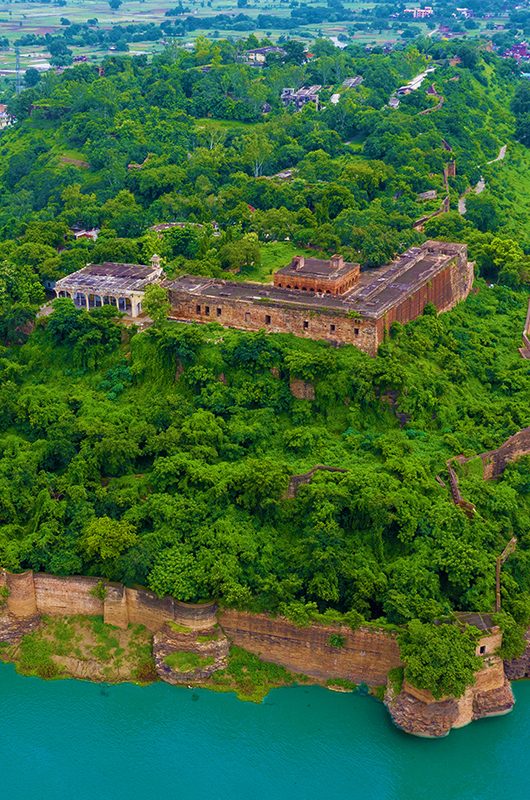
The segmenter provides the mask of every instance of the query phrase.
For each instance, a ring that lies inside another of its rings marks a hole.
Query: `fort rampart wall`
[[[323,680],[338,678],[346,679],[356,683],[364,682],[370,685],[380,685],[386,682],[388,670],[401,665],[397,640],[394,635],[380,631],[361,628],[353,631],[347,626],[314,625],[302,628],[282,618],[272,618],[264,614],[254,614],[227,609],[219,612],[219,621],[227,636],[233,643],[257,655],[263,660],[279,664],[291,671],[301,673]],[[337,648],[329,644],[331,634],[338,634],[343,637],[343,646]]]
[[[0,585],[7,588],[7,610],[16,618],[26,618],[40,614],[49,615],[101,615],[106,622],[125,629],[128,624],[141,624],[153,632],[160,630],[167,621],[174,621],[189,628],[198,629],[211,627],[216,621],[216,603],[194,604],[181,603],[170,597],[159,598],[153,593],[143,589],[133,589],[125,587],[121,584],[103,582],[98,578],[78,576],[62,577],[29,571],[22,574],[15,574],[0,570]]]
[[[313,625],[301,628],[286,619],[228,609],[218,610],[215,603],[197,604],[182,603],[169,597],[160,598],[145,589],[131,589],[117,583],[103,583],[101,579],[81,576],[61,577],[29,571],[21,574],[13,574],[0,569],[0,586],[5,613],[0,613],[0,635],[3,641],[11,641],[31,631],[38,624],[40,615],[71,616],[75,615],[102,616],[107,623],[123,628],[132,623],[143,625],[162,639],[162,656],[167,652],[167,645],[182,647],[183,634],[172,632],[166,623],[174,621],[193,631],[210,629],[218,622],[224,634],[220,630],[215,645],[216,669],[224,668],[229,642],[246,649],[262,659],[282,666],[291,671],[332,683],[335,678],[373,686],[386,684],[389,670],[401,666],[397,636],[380,630],[364,628],[353,630],[343,625]],[[514,700],[502,660],[494,654],[501,641],[501,633],[493,632],[478,640],[477,649],[484,657],[483,668],[476,673],[476,681],[459,699],[447,698],[437,701],[428,693],[405,684],[397,697],[387,694],[386,702],[395,723],[405,731],[421,736],[440,736],[477,718],[506,713],[512,708]],[[530,644],[524,657],[513,663],[514,678],[530,673]],[[158,672],[165,681],[180,682],[165,674],[167,667],[158,659]],[[332,643],[332,635],[341,639]]]
[[[91,615],[103,616],[107,623],[123,628],[130,624],[141,624],[153,632],[159,632],[167,621],[173,621],[192,629],[210,628],[218,621],[231,642],[254,653],[264,660],[279,664],[291,671],[306,674],[321,680],[341,678],[373,685],[385,684],[389,669],[401,665],[396,637],[385,632],[363,628],[353,631],[347,626],[314,625],[302,628],[284,619],[226,609],[218,612],[215,603],[197,604],[182,603],[170,597],[159,598],[147,590],[126,588],[122,584],[102,582],[97,578],[79,576],[61,577],[29,571],[19,575],[0,570],[0,585],[8,589],[7,612],[20,619],[28,619],[41,614],[54,616]],[[332,634],[343,636],[343,647],[333,647],[329,641]]]

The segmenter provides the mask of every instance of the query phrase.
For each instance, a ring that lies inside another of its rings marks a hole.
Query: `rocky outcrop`
[[[18,618],[6,612],[0,615],[0,643],[7,644],[18,644],[23,637],[37,628],[40,623],[40,618],[38,615],[29,617]]]
[[[193,631],[179,630],[169,623],[153,636],[153,653],[157,674],[164,681],[174,684],[184,684],[204,681],[210,677],[213,673],[226,667],[229,650],[229,641],[222,631],[218,626]],[[171,657],[176,655],[184,656],[185,662],[185,654],[190,654],[189,663],[183,665],[179,670],[179,663],[175,663]]]
[[[311,400],[311,401],[315,399],[315,388],[313,383],[295,378],[291,378],[290,383],[290,391],[293,396],[298,399]]]
[[[510,712],[515,702],[510,682],[506,678],[502,686],[488,691],[480,692],[475,692],[473,699],[473,718],[474,720],[486,717],[502,715]]]
[[[406,691],[401,691],[394,700],[387,701],[387,706],[393,720],[397,727],[406,732],[420,737],[433,738],[447,735],[455,723],[458,717],[458,705],[456,700],[452,699],[431,703],[426,703]]]
[[[514,680],[526,678],[530,678],[530,630],[528,630],[525,635],[526,641],[527,642],[525,650],[521,657],[514,659],[505,661],[504,666],[505,674],[508,680]]]
[[[495,656],[488,656],[482,669],[476,673],[474,685],[468,688],[460,698],[447,697],[436,700],[430,692],[416,688],[405,681],[399,694],[394,697],[390,687],[387,691],[385,701],[394,722],[399,728],[412,735],[431,738],[447,735],[451,729],[462,727],[475,720],[509,713],[515,703],[510,683],[505,677],[501,659]]]

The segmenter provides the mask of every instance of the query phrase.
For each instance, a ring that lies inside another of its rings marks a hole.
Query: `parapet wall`
[[[272,618],[262,614],[253,614],[231,610],[222,610],[219,614],[219,621],[227,636],[233,643],[257,655],[263,660],[279,664],[291,671],[305,674],[323,680],[338,678],[348,679],[356,683],[364,682],[370,685],[380,685],[386,683],[388,671],[401,665],[396,637],[385,632],[361,628],[354,631],[345,626],[327,626],[317,625],[301,628],[283,618]],[[344,640],[343,647],[334,647],[329,644],[329,637],[333,634],[340,634]]]
[[[211,627],[216,621],[216,603],[196,604],[184,604],[170,597],[160,598],[148,590],[127,588],[120,584],[103,582],[98,578],[78,576],[70,577],[59,577],[42,573],[27,572],[22,574],[14,574],[2,571],[0,575],[0,585],[8,588],[7,609],[15,618],[27,618],[38,614],[57,615],[101,615],[107,623],[126,629],[128,624],[141,624],[153,632],[160,630],[166,622],[171,620],[194,629]]]
[[[496,450],[481,454],[484,470],[484,479],[490,479],[499,477],[504,471],[507,464],[516,460],[522,457],[530,454],[530,427],[527,427],[513,435]]]

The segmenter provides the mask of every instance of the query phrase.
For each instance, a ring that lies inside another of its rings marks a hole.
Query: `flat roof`
[[[379,318],[439,272],[456,256],[466,254],[466,246],[432,241],[411,249],[390,264],[377,268],[362,271],[358,282],[351,290],[340,296],[279,288],[269,284],[239,282],[188,275],[163,282],[166,287],[176,292],[182,292],[198,299],[203,298],[220,303],[224,298],[259,303],[277,304],[295,308],[313,310],[319,309],[346,314],[351,313],[374,320]]]
[[[58,290],[64,289],[83,292],[110,293],[143,291],[148,283],[152,282],[160,271],[152,266],[136,264],[124,264],[112,262],[105,262],[101,264],[91,264],[57,281],[54,287]]]
[[[495,627],[495,624],[490,613],[475,612],[455,612],[455,615],[458,620],[466,624],[475,626],[477,628],[482,631],[488,631]]]
[[[348,262],[343,262],[341,266],[333,267],[331,260],[324,260],[322,259],[299,257],[303,259],[303,266],[296,265],[296,258],[288,265],[278,270],[275,274],[295,277],[302,277],[306,276],[330,280],[334,280],[340,277],[344,276],[357,269],[359,265]]]

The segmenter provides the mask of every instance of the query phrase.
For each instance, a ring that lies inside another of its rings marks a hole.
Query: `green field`
[[[171,0],[126,0],[118,11],[113,11],[105,0],[68,0],[64,6],[25,2],[4,3],[0,5],[0,37],[9,40],[9,48],[0,49],[0,72],[6,75],[15,70],[15,56],[14,43],[23,35],[31,34],[42,36],[48,34],[59,35],[67,29],[61,22],[62,17],[72,23],[84,24],[89,19],[96,18],[100,28],[108,29],[115,25],[145,24],[152,23],[158,25],[167,20],[165,12],[177,4]],[[245,37],[253,33],[260,37],[266,36],[275,41],[283,35],[293,35],[310,40],[320,36],[339,37],[353,43],[378,45],[399,40],[401,31],[396,20],[381,20],[381,27],[373,30],[356,30],[352,20],[298,26],[293,29],[272,28],[253,30],[242,30],[199,28],[178,41],[184,43],[201,36],[235,39]],[[236,3],[225,0],[205,0],[192,0],[183,4],[194,16],[205,19],[221,13],[243,14],[253,19],[260,14],[271,14],[286,18],[291,10],[287,2],[252,0],[245,8],[238,8]],[[32,45],[20,48],[21,65],[23,69],[33,66],[43,69],[49,62],[50,55],[45,47]],[[115,51],[115,47],[100,46],[72,47],[75,56],[86,56],[91,60],[98,61]],[[163,49],[162,41],[140,41],[129,45],[131,54],[154,53]],[[344,8],[358,13],[357,22],[371,21],[363,12],[373,7],[375,3],[365,3],[356,1],[344,3]],[[426,34],[429,30],[427,24],[418,22],[413,24],[418,34]],[[480,24],[491,28],[498,20],[488,20]],[[314,0],[307,5],[320,5],[319,0]],[[477,35],[472,31],[467,35]]]

